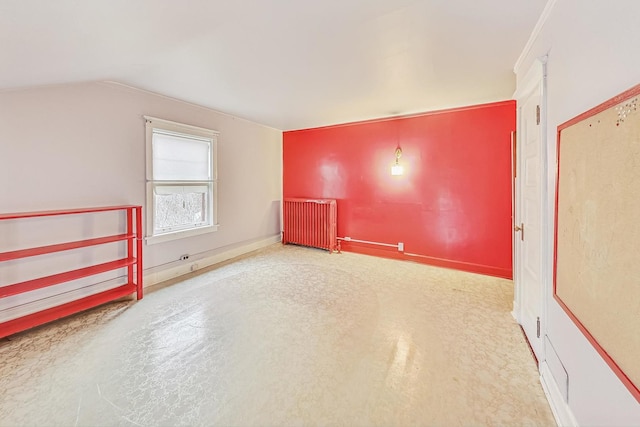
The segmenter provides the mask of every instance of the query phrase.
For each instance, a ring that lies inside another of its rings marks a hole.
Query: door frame
[[[547,120],[546,116],[547,96],[547,72],[546,65],[547,56],[536,59],[522,81],[518,83],[516,91],[513,96],[516,101],[516,117],[515,166],[517,171],[521,169],[519,163],[522,158],[521,152],[522,144],[521,139],[524,134],[522,131],[521,102],[528,98],[540,84],[540,176],[540,242],[541,259],[540,268],[540,338],[539,354],[534,353],[540,367],[545,359],[547,327],[547,306],[551,288],[548,273],[552,257],[550,251],[551,240],[546,232],[549,226],[548,205],[548,161],[549,157],[547,139]],[[514,276],[514,299],[512,316],[522,325],[525,304],[522,286],[522,268],[519,258],[520,253],[518,241],[521,235],[515,231],[515,225],[519,223],[522,192],[522,181],[517,173],[513,183],[514,187],[512,239]]]

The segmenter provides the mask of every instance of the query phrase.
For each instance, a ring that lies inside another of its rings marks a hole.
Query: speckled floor
[[[345,253],[336,255],[313,249],[275,245],[239,261],[228,263],[184,281],[149,292],[141,302],[117,302],[0,341],[0,426],[32,425],[118,425],[163,426],[186,425],[321,425],[550,426],[555,424],[537,377],[536,367],[520,331],[510,314],[513,296],[510,281],[415,264]]]

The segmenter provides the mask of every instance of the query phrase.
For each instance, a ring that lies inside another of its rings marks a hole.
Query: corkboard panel
[[[640,403],[640,147],[640,85],[558,127],[558,179],[556,213],[556,239],[554,291],[556,299]]]

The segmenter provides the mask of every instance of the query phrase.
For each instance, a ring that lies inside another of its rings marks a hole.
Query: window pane
[[[154,234],[198,227],[203,226],[210,225],[209,204],[209,185],[197,185],[195,186],[156,186],[154,190],[154,207],[155,211]]]
[[[210,168],[211,160],[210,150],[211,146],[211,140],[201,140],[161,133],[154,131],[152,140],[153,166],[153,180],[178,180],[182,181],[187,180],[211,180]]]

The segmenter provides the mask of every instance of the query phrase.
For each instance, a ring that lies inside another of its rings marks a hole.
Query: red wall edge
[[[417,255],[409,256],[388,248],[344,243],[342,249],[394,258],[409,259],[420,262],[508,278],[512,277],[511,166],[511,133],[515,128],[516,113],[515,100],[412,116],[286,132],[283,135],[283,197],[336,198],[338,205],[338,236],[355,239],[394,244],[403,241],[405,252]],[[394,154],[397,144],[403,149],[400,163],[404,168],[403,176],[391,176],[390,169],[395,160]]]

